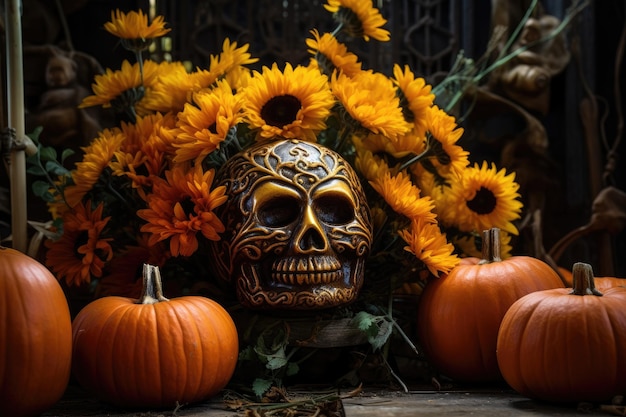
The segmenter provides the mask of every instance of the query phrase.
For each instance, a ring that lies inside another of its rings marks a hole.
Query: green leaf
[[[286,366],[288,362],[285,356],[274,356],[272,357],[268,357],[268,360],[266,364],[266,368],[270,370],[277,370],[282,368]]]
[[[264,379],[258,378],[257,378],[253,381],[252,388],[255,394],[258,398],[262,398],[265,393],[272,387],[272,381]]]
[[[45,181],[37,180],[32,183],[32,189],[34,194],[39,197],[47,201],[53,201],[52,196],[50,193],[50,184]]]
[[[375,351],[381,348],[387,341],[393,330],[393,324],[383,316],[375,316],[365,311],[361,311],[356,314],[352,320],[353,325],[354,324],[367,335],[368,341],[374,350]]]
[[[296,375],[299,371],[299,366],[297,363],[293,362],[289,362],[287,366],[286,374],[287,376],[291,376]]]
[[[45,170],[40,167],[42,166],[36,165],[30,165],[26,170],[27,173],[32,174],[37,176],[41,176],[45,175]]]
[[[256,359],[256,356],[251,346],[247,346],[246,348],[241,351],[239,355],[239,359],[240,361],[247,360],[252,360]]]
[[[374,335],[378,333],[378,329],[376,325],[376,321],[374,320],[378,317],[364,311],[359,311],[352,320],[352,323],[357,325],[358,328],[363,331],[368,335]]]
[[[40,157],[41,160],[46,161],[56,161],[57,159],[57,153],[55,149],[51,147],[42,147],[39,151]]]
[[[64,162],[69,156],[71,156],[75,154],[75,151],[71,149],[67,148],[69,149],[64,149],[61,156],[61,163],[65,163]]]
[[[64,175],[69,174],[69,170],[68,170],[63,166],[56,161],[47,161],[45,165],[45,168],[48,173],[53,174],[60,176]]]
[[[392,332],[393,328],[392,323],[387,320],[384,320],[379,323],[378,333],[372,337],[368,337],[368,341],[372,347],[374,351],[378,350],[384,346]]]

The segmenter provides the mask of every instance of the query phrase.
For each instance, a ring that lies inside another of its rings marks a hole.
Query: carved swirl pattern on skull
[[[365,260],[370,250],[372,235],[371,217],[359,179],[350,165],[337,153],[318,144],[296,140],[279,140],[257,144],[232,157],[217,173],[215,186],[225,186],[228,201],[215,211],[226,226],[221,241],[211,242],[211,263],[216,274],[234,285],[240,304],[252,309],[319,309],[347,304],[355,300],[363,283]]]

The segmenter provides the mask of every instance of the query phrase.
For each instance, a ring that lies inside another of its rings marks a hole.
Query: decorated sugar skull
[[[372,234],[370,213],[360,182],[351,166],[337,153],[318,144],[296,140],[280,140],[260,143],[232,157],[217,173],[216,186],[224,186],[229,200],[216,211],[226,227],[221,240],[211,243],[211,262],[217,275],[233,284],[240,304],[253,309],[320,309],[347,304],[355,300],[363,283],[364,263],[370,249]]]

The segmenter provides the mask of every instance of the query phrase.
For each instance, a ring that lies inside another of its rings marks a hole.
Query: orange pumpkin
[[[495,349],[498,330],[502,318],[510,306],[519,298],[534,291],[563,287],[560,277],[549,265],[535,258],[526,256],[513,256],[505,260],[500,259],[499,228],[484,231],[482,259],[468,259],[456,267],[446,276],[431,279],[425,287],[420,299],[418,309],[417,328],[419,340],[425,354],[430,361],[442,374],[459,381],[477,382],[502,380],[498,367]]]
[[[618,287],[607,289],[603,295],[596,289],[591,265],[577,262],[573,269],[573,289],[565,288],[535,292],[522,298],[512,305],[502,321],[497,343],[497,359],[504,378],[511,387],[527,397],[556,402],[578,402],[582,401],[599,402],[611,400],[613,396],[626,394],[626,302],[626,288]]]
[[[626,279],[617,277],[594,277],[595,285],[598,290],[601,291],[614,287],[622,286],[626,288]],[[565,281],[565,285],[568,287],[573,287],[573,276],[572,271],[562,267],[558,267],[558,269]]]
[[[68,304],[64,293],[58,281],[47,268],[34,259],[14,249],[0,247],[0,416],[20,416],[37,415],[54,405],[63,396],[70,377],[72,349],[71,319]]]
[[[103,400],[119,406],[156,408],[173,407],[177,404],[198,402],[214,395],[227,385],[234,371],[238,357],[238,336],[234,322],[226,310],[215,301],[199,296],[186,296],[169,300],[163,297],[159,269],[151,265],[144,265],[143,281],[144,285],[142,297],[138,300],[113,296],[97,299],[83,308],[73,322],[74,352],[73,371],[79,383]]]

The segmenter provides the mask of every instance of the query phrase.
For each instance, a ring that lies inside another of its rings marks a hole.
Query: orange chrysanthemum
[[[141,231],[150,233],[149,244],[154,245],[161,241],[169,239],[170,251],[173,256],[191,256],[198,248],[198,233],[210,240],[219,240],[219,233],[224,232],[224,227],[213,211],[217,207],[226,201],[225,190],[223,186],[211,191],[214,174],[214,169],[203,173],[201,165],[186,172],[180,165],[165,173],[166,179],[157,178],[154,183],[152,193],[147,196],[148,209],[138,210],[137,215],[148,222],[141,227]]]
[[[92,277],[101,277],[105,262],[110,261],[114,253],[109,243],[110,239],[101,237],[101,233],[111,217],[102,218],[104,205],[100,204],[95,210],[91,210],[91,200],[86,205],[78,204],[71,210],[66,211],[63,216],[63,233],[60,239],[55,241],[45,241],[48,248],[46,255],[46,265],[51,268],[59,280],[64,279],[68,285],[78,285],[90,282]]]

